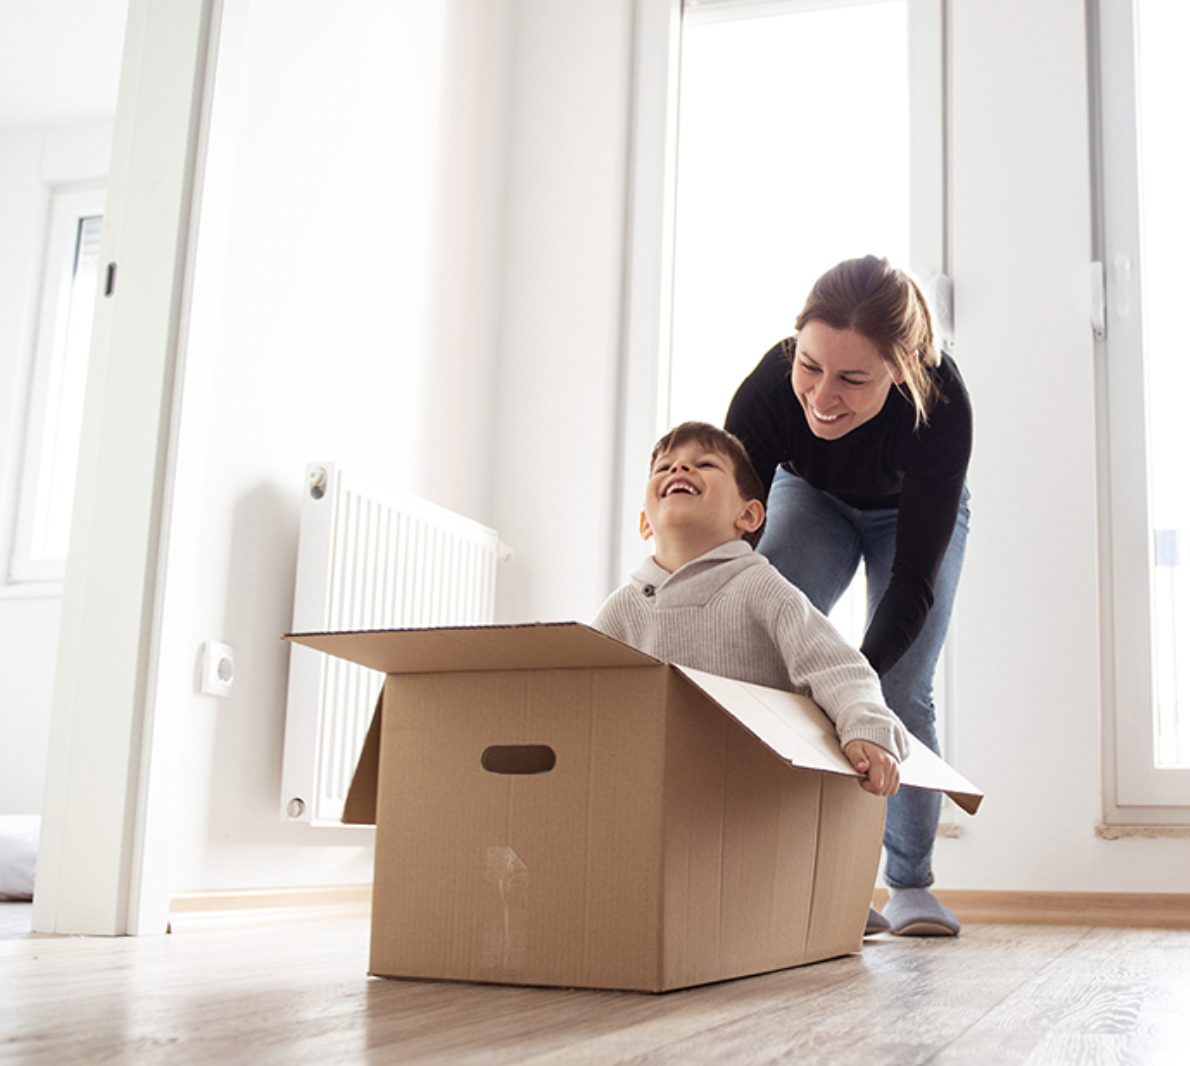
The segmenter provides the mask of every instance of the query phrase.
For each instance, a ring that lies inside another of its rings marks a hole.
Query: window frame
[[[69,313],[69,298],[73,284],[79,227],[84,218],[104,215],[104,184],[100,181],[52,187],[50,192],[31,376],[21,450],[19,483],[13,527],[13,540],[5,572],[8,586],[60,585],[65,575],[65,561],[36,558],[33,551],[38,498],[48,473],[46,441],[57,434],[52,423],[58,418],[55,408],[66,353],[64,332]]]
[[[1153,762],[1154,712],[1152,567],[1153,547],[1149,516],[1147,414],[1142,307],[1141,211],[1138,173],[1137,110],[1134,0],[1088,0],[1088,63],[1090,81],[1093,194],[1093,294],[1099,436],[1102,627],[1104,779],[1104,821],[1116,825],[1190,823],[1190,768],[1156,767]]]

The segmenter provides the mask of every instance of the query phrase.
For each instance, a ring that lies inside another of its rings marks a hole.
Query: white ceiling
[[[0,128],[61,123],[109,117],[114,113],[128,0],[0,0]]]

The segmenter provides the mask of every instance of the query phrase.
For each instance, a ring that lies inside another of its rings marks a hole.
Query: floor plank
[[[368,917],[338,913],[333,918],[269,921],[259,915],[188,924],[173,936],[114,939],[16,935],[0,940],[0,1063],[27,1066],[73,1063],[195,1064],[268,1063],[761,1063],[950,1064],[1185,1063],[1190,1042],[1190,932],[1050,926],[968,925],[958,940],[875,938],[859,956],[661,996],[373,979],[366,977]],[[0,926],[20,931],[11,911],[3,912]]]
[[[984,1019],[980,1027],[949,1048],[940,1063],[957,1063],[988,1055],[998,1045],[1004,1063],[1085,1062],[1090,1063],[1185,1064],[1190,1058],[1190,943],[1183,932],[1095,929],[1087,930],[1074,949],[1066,953],[1050,971],[1024,982]]]

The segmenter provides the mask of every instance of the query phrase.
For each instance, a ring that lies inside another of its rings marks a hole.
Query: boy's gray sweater
[[[878,677],[861,653],[847,642],[801,592],[743,540],[725,543],[670,573],[650,558],[601,607],[593,627],[659,659],[737,679],[811,696],[834,722],[841,745],[857,739],[872,741],[903,760],[908,753],[907,736],[899,720],[884,703]]]

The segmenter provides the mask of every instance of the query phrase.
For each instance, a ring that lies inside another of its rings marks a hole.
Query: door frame
[[[154,700],[176,445],[189,294],[209,101],[221,13],[221,0],[129,0],[101,249],[101,285],[94,318],[77,483],[63,598],[33,912],[34,932],[115,935],[166,931],[172,885],[169,843],[174,801],[168,771],[174,752],[171,715]]]

